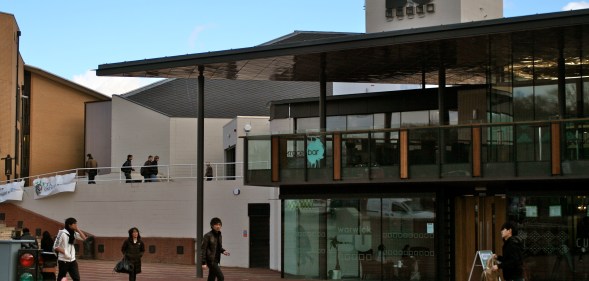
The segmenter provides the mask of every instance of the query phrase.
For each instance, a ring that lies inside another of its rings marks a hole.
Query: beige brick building
[[[19,51],[19,41],[21,34],[14,15],[0,12],[0,73],[0,156],[4,158],[9,155],[13,158],[11,167],[6,167],[6,161],[0,161],[1,168],[0,181],[10,179],[82,167],[84,163],[84,114],[85,103],[89,102],[111,100],[109,97],[36,67],[26,65]]]

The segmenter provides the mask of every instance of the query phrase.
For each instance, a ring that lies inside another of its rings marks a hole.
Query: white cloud
[[[198,25],[200,26],[196,26],[192,31],[189,37],[189,46],[191,49],[195,49],[197,48],[198,38],[201,33],[209,29],[210,29],[211,26],[209,25]]]
[[[161,78],[147,78],[125,77],[118,77],[96,76],[96,72],[90,70],[80,75],[74,75],[73,80],[74,82],[101,93],[109,96],[123,94],[136,89],[155,82],[161,80]]]
[[[584,1],[581,1],[577,2],[570,2],[565,6],[561,9],[564,11],[572,10],[583,9],[589,8],[589,2]]]

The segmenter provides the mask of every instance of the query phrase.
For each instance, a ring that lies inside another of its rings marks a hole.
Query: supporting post
[[[204,68],[201,64],[198,67],[199,74],[198,79],[198,91],[197,134],[197,208],[196,213],[197,220],[196,225],[197,261],[196,265],[197,269],[197,278],[203,278],[201,247],[203,231],[204,191],[204,75],[203,77]]]

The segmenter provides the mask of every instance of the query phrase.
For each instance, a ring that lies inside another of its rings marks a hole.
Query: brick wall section
[[[144,241],[146,250],[142,260],[144,262],[195,265],[195,238],[149,237],[141,237]],[[38,214],[9,203],[0,203],[0,213],[4,213],[5,217],[4,224],[8,227],[17,227],[19,221],[23,221],[23,227],[30,228],[31,234],[35,235],[36,229],[40,228],[42,232],[47,230],[54,237],[59,229],[63,228],[63,222],[58,222]],[[127,237],[94,237],[94,258],[101,260],[117,260],[122,257],[121,250],[122,244]],[[78,247],[77,254],[79,258],[85,258],[84,243],[77,241]],[[179,246],[183,248],[183,254],[178,254],[177,251]],[[155,253],[150,253],[150,247],[155,249]]]

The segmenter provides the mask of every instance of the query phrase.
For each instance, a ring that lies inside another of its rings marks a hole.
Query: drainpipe
[[[15,104],[19,106],[21,105],[20,101],[20,97],[19,72],[19,58],[20,48],[19,50],[21,32],[22,31],[18,30],[16,40],[16,77],[15,100]],[[16,108],[15,113],[15,148],[14,152],[15,158],[21,157],[21,153],[16,153],[19,147],[18,120],[18,113],[20,112],[19,108]],[[16,179],[16,170],[17,169],[12,169],[13,173],[15,174],[14,179]],[[20,163],[19,159],[15,159],[15,168],[16,168],[16,163]]]

